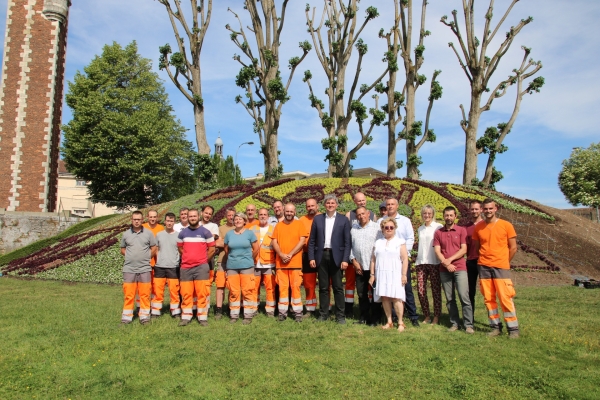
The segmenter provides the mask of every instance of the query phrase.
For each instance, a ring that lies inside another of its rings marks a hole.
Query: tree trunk
[[[407,169],[406,178],[419,179],[418,170],[418,165],[410,164],[411,156],[417,156],[417,151],[414,138],[409,138],[412,125],[415,121],[415,101],[416,91],[414,86],[415,76],[414,72],[407,74],[406,97],[406,132],[407,136],[406,145],[406,165]]]
[[[206,132],[204,118],[204,110],[203,106],[199,106],[198,104],[194,104],[194,116],[195,128],[196,140],[199,154],[210,154],[210,148],[207,141],[206,136]]]
[[[465,157],[463,173],[463,185],[471,185],[473,180],[477,175],[477,160],[478,154],[476,145],[478,126],[481,113],[480,105],[481,99],[481,92],[475,87],[471,96],[471,103],[468,118],[468,125],[465,133],[466,137],[465,146]]]
[[[394,118],[392,115],[392,118],[388,118],[388,151],[387,172],[387,176],[392,178],[396,178],[396,143],[397,145],[396,138]],[[389,102],[388,102],[388,104],[394,104]]]
[[[492,178],[493,166],[494,161],[491,156],[488,156],[488,159],[485,171],[485,174],[482,182],[485,188],[489,187]]]

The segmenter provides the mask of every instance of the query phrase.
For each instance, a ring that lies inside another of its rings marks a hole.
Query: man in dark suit
[[[351,241],[350,232],[351,228],[349,220],[343,215],[336,212],[338,205],[337,197],[333,194],[327,194],[324,199],[326,213],[315,216],[311,229],[308,247],[308,257],[311,268],[318,268],[320,321],[325,321],[329,319],[329,282],[331,278],[334,295],[336,319],[339,324],[346,324],[344,307],[345,303],[344,288],[342,284],[342,271],[348,267],[351,248]]]

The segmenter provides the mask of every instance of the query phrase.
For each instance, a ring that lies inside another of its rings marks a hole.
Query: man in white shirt
[[[356,211],[356,215],[357,221],[352,224],[351,232],[352,246],[351,252],[349,257],[351,265],[348,269],[353,268],[356,275],[356,287],[358,292],[360,313],[359,320],[354,324],[366,324],[372,322],[369,314],[370,310],[369,291],[370,268],[370,263],[376,238],[379,231],[379,225],[371,220],[369,211],[364,207],[359,207]]]
[[[394,198],[386,198],[387,218],[394,218],[397,224],[396,235],[400,238],[404,239],[406,243],[406,247],[409,259],[410,259],[414,241],[414,230],[411,221],[406,217],[401,215],[397,212],[398,208],[398,201]],[[412,290],[411,277],[411,264],[409,261],[409,266],[407,274],[407,282],[405,286],[406,301],[405,304],[406,313],[411,321],[412,325],[416,327],[419,327],[418,317],[414,295]],[[377,222],[379,226],[383,218],[381,218]],[[379,233],[380,237],[384,237],[382,233]]]
[[[175,224],[173,227],[174,230],[179,233],[180,232],[189,225],[188,220],[188,213],[189,209],[186,207],[180,209],[179,216],[180,222]]]

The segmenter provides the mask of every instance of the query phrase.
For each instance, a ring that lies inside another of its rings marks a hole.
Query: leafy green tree
[[[204,155],[196,155],[195,166],[195,175],[197,179],[200,190],[228,187],[237,184],[243,183],[242,175],[239,166],[234,164],[234,159],[230,155],[223,159],[217,154],[212,156]]]
[[[104,46],[102,54],[93,59],[83,72],[77,72],[66,96],[66,102],[73,112],[73,119],[63,126],[64,136],[61,151],[69,170],[79,178],[91,182],[88,187],[92,200],[111,206],[123,207],[122,202],[138,204],[153,204],[168,201],[193,192],[197,188],[194,178],[195,152],[191,143],[185,139],[185,129],[174,116],[165,90],[156,73],[151,71],[151,61],[139,56],[135,40],[124,48],[116,42]]]
[[[600,143],[592,143],[588,149],[578,148],[574,148],[569,158],[562,162],[563,167],[558,177],[558,185],[568,201],[574,206],[581,205],[596,207],[600,207]]]

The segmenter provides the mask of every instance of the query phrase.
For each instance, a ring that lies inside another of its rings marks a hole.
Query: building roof
[[[352,177],[369,178],[375,178],[385,176],[387,175],[383,172],[378,170],[370,167],[366,168],[353,169]],[[329,175],[325,172],[325,173],[312,174],[307,178],[325,178]]]
[[[66,166],[65,162],[61,159],[59,159],[58,164],[58,174],[68,174],[69,172],[66,167]]]
[[[215,145],[220,146],[224,145],[223,144],[223,142],[221,138],[220,137],[219,135],[215,142]]]

